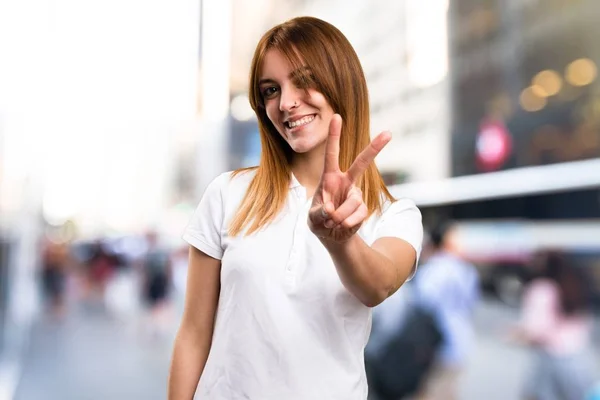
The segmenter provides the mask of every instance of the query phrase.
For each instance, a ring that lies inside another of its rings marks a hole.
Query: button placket
[[[303,230],[304,206],[303,208],[304,203],[303,198],[305,198],[305,194],[302,187],[298,187],[295,192],[296,196],[295,207],[296,218],[292,241],[292,245],[287,263],[284,271],[286,284],[293,284],[295,281],[300,254],[298,249],[303,245]]]

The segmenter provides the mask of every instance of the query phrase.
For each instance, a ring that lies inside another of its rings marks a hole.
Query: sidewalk
[[[5,347],[0,354],[0,400],[12,400],[14,396],[22,371],[23,358],[27,349],[29,344],[31,328],[29,323],[23,322],[19,326],[13,325],[6,327],[4,332]]]
[[[138,319],[126,324],[116,320],[100,310],[78,310],[64,321],[60,322],[44,318],[34,325],[29,350],[25,357],[23,372],[14,399],[16,400],[59,399],[63,400],[162,399],[166,398],[166,388],[172,341],[171,336],[161,338],[144,335]]]

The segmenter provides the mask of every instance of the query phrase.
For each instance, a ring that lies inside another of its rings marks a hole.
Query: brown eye
[[[270,99],[274,97],[277,93],[278,92],[278,88],[273,86],[271,86],[263,89],[261,93],[262,93],[263,99]]]

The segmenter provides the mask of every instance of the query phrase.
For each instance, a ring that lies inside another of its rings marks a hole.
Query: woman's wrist
[[[347,238],[340,240],[336,240],[331,238],[325,237],[318,237],[321,242],[328,250],[333,251],[343,251],[353,244],[353,242],[359,237],[356,233],[351,236]]]

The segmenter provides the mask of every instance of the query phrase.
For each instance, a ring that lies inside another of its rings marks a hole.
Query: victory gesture
[[[356,182],[379,153],[391,139],[390,132],[382,132],[360,153],[347,171],[341,172],[339,165],[339,155],[342,120],[340,115],[334,114],[329,127],[329,133],[326,144],[324,168],[320,182],[314,194],[312,203],[308,218],[308,223],[312,232],[320,238],[337,242],[342,242],[347,240],[356,233],[368,215],[368,210],[363,200],[362,193],[359,187],[355,186]]]

